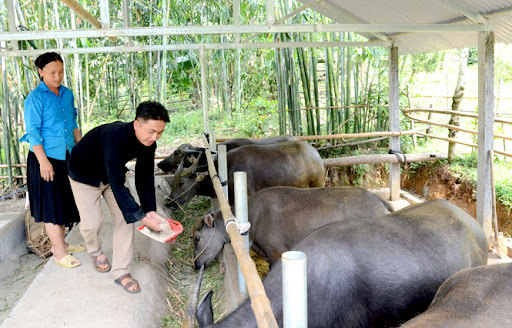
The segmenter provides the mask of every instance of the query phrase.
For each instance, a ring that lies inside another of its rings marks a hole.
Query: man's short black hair
[[[136,115],[135,119],[142,118],[140,119],[147,120],[151,119],[154,120],[161,120],[165,122],[170,122],[168,112],[164,106],[158,102],[154,101],[144,101],[137,106],[136,111]]]

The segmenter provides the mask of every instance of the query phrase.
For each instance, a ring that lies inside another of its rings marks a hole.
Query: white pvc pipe
[[[100,12],[101,24],[102,28],[110,28],[110,20],[109,1],[107,0],[100,0]]]
[[[217,34],[254,33],[315,33],[338,32],[356,32],[360,33],[371,32],[396,33],[416,32],[421,33],[444,32],[468,32],[493,31],[492,25],[461,24],[366,24],[298,24],[260,25],[256,24],[250,25],[226,25],[204,26],[185,26],[113,28],[66,30],[47,30],[25,31],[8,32],[0,33],[0,40],[10,41],[19,40],[60,39],[87,38],[142,36],[182,35],[199,34],[208,35]]]
[[[235,208],[235,215],[239,223],[248,223],[248,207],[247,184],[247,176],[246,172],[234,172],[234,186]],[[241,271],[238,266],[238,280],[239,296],[245,296],[247,292],[246,282]],[[246,248],[249,249],[249,235],[247,234],[244,236],[242,236],[245,242]]]
[[[61,54],[66,54],[79,53],[84,54],[111,53],[115,52],[120,53],[129,52],[152,51],[172,51],[191,50],[212,49],[216,50],[221,49],[266,49],[279,47],[280,48],[296,48],[319,47],[387,47],[389,44],[381,41],[357,42],[340,42],[336,41],[334,42],[262,42],[240,43],[220,43],[198,44],[178,44],[156,45],[109,46],[103,47],[75,48],[68,48],[64,49],[58,48],[36,49],[26,50],[12,50],[0,51],[0,56],[6,57],[19,56],[26,56],[31,55],[35,56],[50,51],[58,52]]]
[[[209,133],[209,142],[210,148],[212,151],[216,151],[217,150],[217,146],[216,141],[215,132],[214,130],[210,130]]]
[[[226,200],[229,202],[228,188],[227,183],[228,178],[227,163],[227,156],[226,145],[218,145],[218,173],[221,184],[225,182],[225,185],[223,185],[223,190],[226,197]]]
[[[287,251],[282,254],[282,277],[283,307],[283,328],[304,328],[308,326],[307,309],[307,258],[305,253],[298,251]]]

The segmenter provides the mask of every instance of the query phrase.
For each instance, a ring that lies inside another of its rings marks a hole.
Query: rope
[[[178,197],[172,198],[170,196],[166,196],[165,199],[166,200],[168,201],[167,204],[174,203],[175,203],[179,206],[180,204],[175,200],[177,199],[186,193],[195,186],[198,182],[196,179],[193,184],[188,188],[177,196]]]
[[[202,255],[208,247],[212,239],[215,232],[215,222],[213,225],[213,230],[209,239],[207,243],[203,249],[194,257],[193,262],[194,262],[194,264],[198,257]]]
[[[24,186],[24,187],[12,193],[11,194],[0,198],[0,200],[3,200],[11,197],[22,191],[28,187],[26,186]]]

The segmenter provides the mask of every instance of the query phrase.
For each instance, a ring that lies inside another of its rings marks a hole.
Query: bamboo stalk
[[[441,159],[446,158],[446,153],[425,153],[421,154],[385,154],[363,155],[352,156],[337,158],[333,158],[323,159],[324,167],[349,166],[349,165],[362,164],[395,163],[404,163],[426,161],[435,161]]]
[[[245,279],[249,296],[251,300],[251,305],[259,328],[260,327],[278,327],[277,322],[270,306],[270,302],[266,295],[263,285],[260,279],[255,265],[250,256],[240,232],[235,224],[229,224],[226,229],[230,237],[233,248],[241,271]],[[205,152],[207,157],[209,173],[219,202],[221,211],[225,222],[234,217],[229,204],[225,195],[219,178],[217,174],[208,141],[203,133],[203,142],[206,148]]]

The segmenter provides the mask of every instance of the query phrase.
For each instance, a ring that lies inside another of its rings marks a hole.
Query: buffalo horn
[[[194,290],[192,295],[187,306],[186,318],[184,320],[181,326],[183,328],[195,327],[195,321],[197,304],[199,296],[203,273],[204,269],[204,264],[200,269]]]
[[[202,153],[200,152],[197,158],[193,164],[189,167],[184,169],[182,175],[186,177],[191,175],[192,174],[196,172]]]
[[[183,166],[185,158],[185,156],[184,156],[181,161],[178,167],[175,172],[173,182],[173,190],[176,190],[177,186],[178,186],[181,179],[181,177],[183,174]]]

